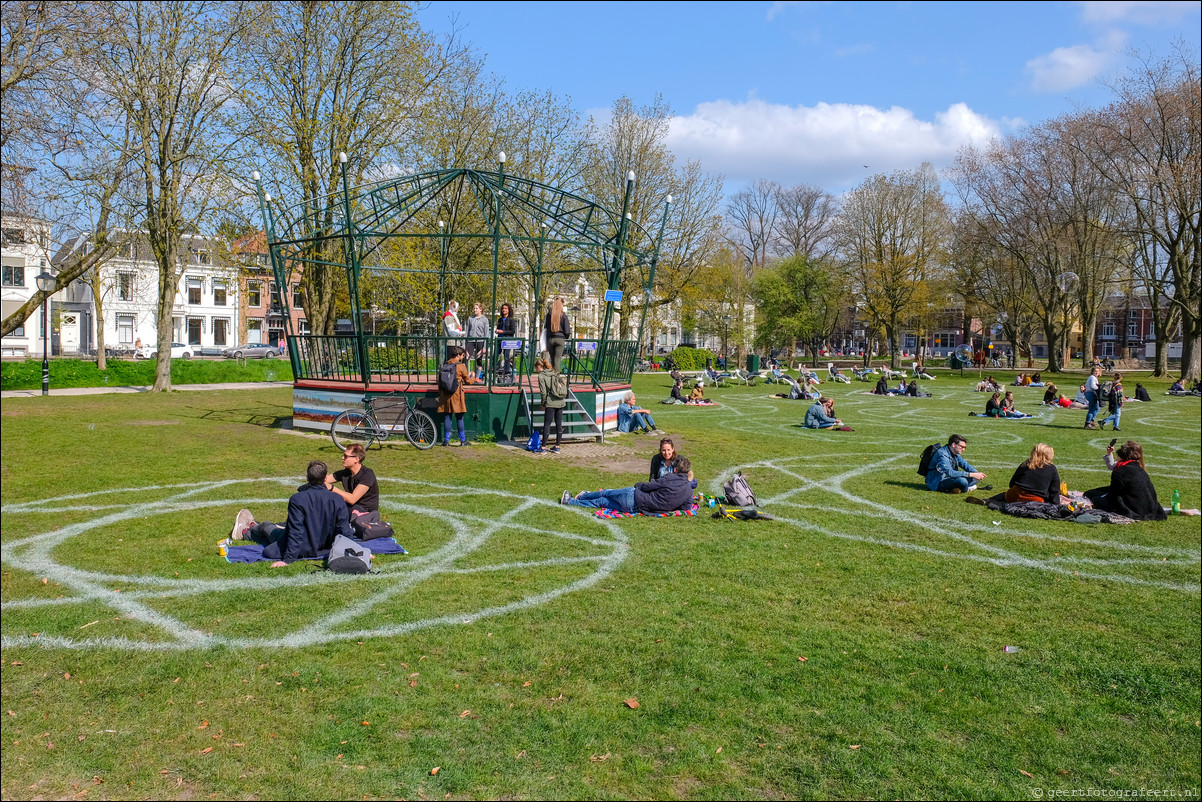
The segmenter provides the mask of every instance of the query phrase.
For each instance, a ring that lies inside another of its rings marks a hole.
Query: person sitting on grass
[[[670,438],[663,438],[660,442],[659,451],[652,459],[650,467],[649,481],[655,481],[674,471],[677,461],[683,457],[675,451],[674,441]],[[692,470],[689,470],[687,475],[691,488],[695,490],[698,486]]]
[[[1135,441],[1127,440],[1115,453],[1113,446],[1108,446],[1104,459],[1107,466],[1112,471],[1110,485],[1085,491],[1084,495],[1089,498],[1095,508],[1115,513],[1136,520],[1165,520],[1167,515],[1163,507],[1158,501],[1156,491],[1146,470],[1142,446]]]
[[[683,393],[683,379],[675,379],[670,397],[662,402],[664,404],[686,404],[688,400]]]
[[[813,429],[826,429],[844,425],[841,420],[833,416],[833,400],[824,396],[818,399],[807,411],[805,415],[804,428]]]
[[[618,431],[622,433],[629,433],[638,430],[645,434],[654,432],[660,434],[664,433],[658,430],[649,410],[636,406],[636,395],[630,390],[624,396],[617,409],[617,415]]]
[[[1057,386],[1053,383],[1048,383],[1047,387],[1046,387],[1042,403],[1045,405],[1055,405],[1056,403],[1059,392]]]
[[[980,472],[963,458],[963,454],[967,447],[966,438],[958,434],[954,434],[949,437],[948,443],[936,451],[931,460],[930,468],[926,476],[926,485],[928,490],[953,494],[974,491],[977,487],[976,482],[986,479],[986,474]]]
[[[1186,392],[1183,379],[1179,379],[1172,383],[1172,384],[1167,392],[1171,394],[1178,393],[1184,393]]]
[[[1135,400],[1141,402],[1150,402],[1150,396],[1146,388],[1141,383],[1137,382],[1135,390]]]
[[[1052,447],[1040,442],[1032,450],[1028,459],[1018,466],[1011,479],[1004,499],[1009,503],[1033,501],[1060,504],[1060,479],[1057,468],[1053,463],[1054,451]]]
[[[678,455],[674,458],[672,471],[653,481],[639,483],[631,487],[582,492],[574,496],[565,489],[559,503],[569,506],[610,509],[629,514],[656,514],[691,509],[693,502],[693,490],[688,477],[691,470],[691,464],[688,458]]]
[[[994,391],[987,402],[985,410],[985,416],[995,418],[1004,417],[1001,402],[1001,392]]]
[[[704,386],[702,383],[698,383],[691,392],[688,401],[690,403],[700,403],[705,401],[704,390]]]
[[[877,381],[872,394],[883,395],[887,395],[891,393],[888,387],[886,378],[882,375]]]
[[[1002,417],[1011,418],[1027,418],[1032,416],[1018,411],[1015,407],[1013,392],[1007,391],[1001,403]]]
[[[341,497],[347,503],[350,518],[354,524],[359,525],[380,521],[378,482],[373,470],[363,465],[366,451],[362,444],[353,443],[344,450],[342,460],[344,468],[333,473],[326,478],[326,485],[334,494]]]
[[[230,541],[247,540],[264,545],[263,556],[267,559],[275,559],[271,568],[283,567],[297,560],[318,558],[319,553],[329,549],[336,535],[353,536],[345,501],[327,488],[327,468],[326,463],[314,460],[308,464],[305,483],[289,500],[285,525],[269,522],[256,523],[249,510],[243,509],[238,512],[230,537]]]

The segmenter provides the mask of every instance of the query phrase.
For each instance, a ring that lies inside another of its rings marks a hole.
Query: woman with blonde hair
[[[561,368],[562,358],[567,342],[572,336],[570,323],[564,311],[564,303],[562,297],[556,297],[553,302],[544,322],[544,330],[546,337],[547,348],[554,371],[559,372]]]
[[[1059,504],[1060,499],[1059,490],[1061,482],[1054,461],[1054,449],[1045,443],[1039,443],[1032,450],[1028,459],[1019,465],[1011,479],[1009,487],[1005,495],[1005,499],[1008,503],[1033,501]]]

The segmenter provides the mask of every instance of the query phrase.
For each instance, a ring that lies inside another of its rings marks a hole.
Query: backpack
[[[326,560],[325,569],[336,573],[355,574],[370,573],[372,554],[368,548],[342,535],[336,536]]]
[[[732,478],[723,485],[724,495],[728,502],[741,507],[758,506],[758,502],[753,492],[746,481],[738,471]]]
[[[452,395],[456,393],[459,387],[459,382],[457,372],[457,364],[448,362],[440,366],[438,370],[438,387],[440,392],[447,395]]]
[[[361,521],[362,516],[352,516],[351,525],[358,539],[363,541],[386,537],[394,537],[395,533],[390,523],[377,520]]]
[[[569,385],[567,376],[562,373],[555,373],[550,383],[548,396],[553,400],[563,400],[567,398],[569,393]]]
[[[940,444],[932,444],[927,446],[921,454],[920,461],[917,471],[918,475],[925,477],[931,470],[931,465],[936,451],[940,448]]]
[[[532,452],[538,452],[541,448],[541,431],[536,429],[531,434],[525,449]]]

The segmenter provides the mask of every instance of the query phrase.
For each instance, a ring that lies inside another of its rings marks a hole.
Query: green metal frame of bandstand
[[[524,276],[532,282],[534,301],[523,349],[522,372],[529,377],[537,349],[537,330],[545,278],[557,274],[603,273],[608,290],[618,290],[623,270],[640,269],[645,275],[637,339],[628,341],[610,339],[615,304],[606,302],[601,334],[590,359],[576,353],[565,369],[573,382],[586,382],[598,390],[607,383],[630,382],[645,323],[660,248],[672,198],[666,197],[658,233],[653,239],[633,222],[629,212],[636,176],[627,173],[622,210],[616,214],[594,201],[552,186],[505,174],[503,152],[496,172],[454,167],[366,185],[351,193],[345,153],[339,153],[342,192],[287,208],[274,207],[258,173],[253,173],[295,379],[362,389],[364,393],[386,392],[393,386],[433,383],[431,353],[441,354],[447,340],[463,341],[464,337],[409,335],[380,336],[366,331],[360,289],[364,271],[432,274],[432,267],[397,267],[372,261],[390,238],[438,239],[439,306],[445,309],[447,275],[492,276],[491,315],[496,315],[499,278]],[[312,264],[346,269],[353,334],[302,335],[294,330],[287,289],[296,268]],[[491,269],[459,270],[449,263],[451,247],[457,240],[490,240]],[[566,269],[543,262],[547,246],[575,249],[580,256]],[[327,243],[342,241],[343,262],[330,260]],[[502,259],[502,247],[507,243],[518,267]],[[432,226],[440,202],[449,214]],[[652,243],[646,251],[632,248],[631,240]],[[485,384],[493,390],[491,374]]]

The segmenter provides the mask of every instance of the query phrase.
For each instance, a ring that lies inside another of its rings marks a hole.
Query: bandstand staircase
[[[576,441],[593,440],[599,442],[604,441],[604,433],[593,417],[580,402],[570,387],[562,415],[563,430],[562,441]],[[540,391],[535,376],[523,375],[520,384],[524,416],[528,435],[537,430],[541,431],[544,418]],[[544,448],[549,446],[544,443]]]

